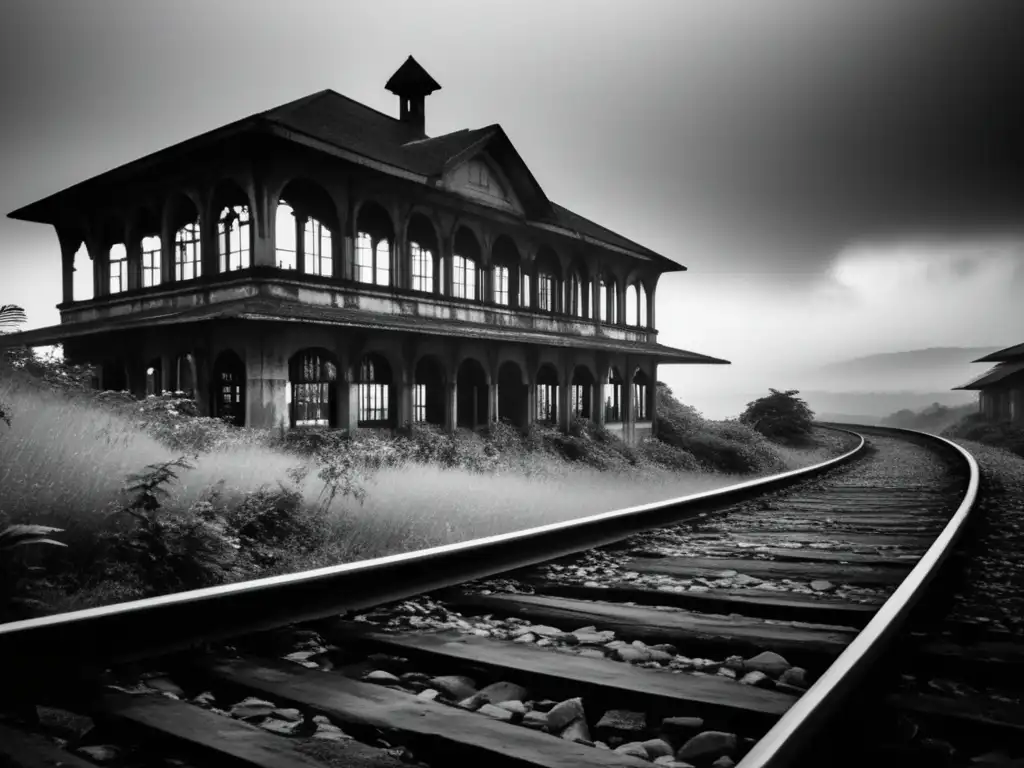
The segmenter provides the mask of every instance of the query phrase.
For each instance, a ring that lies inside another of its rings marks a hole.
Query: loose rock
[[[555,733],[560,733],[573,721],[579,719],[583,719],[585,716],[582,699],[578,697],[559,702],[547,714],[547,727],[550,732]]]
[[[476,683],[473,679],[466,676],[458,675],[452,676],[442,676],[433,678],[429,680],[429,684],[452,699],[459,700],[469,698],[477,692]]]
[[[788,661],[780,655],[771,651],[765,651],[749,659],[744,662],[745,669],[760,671],[773,678],[778,678],[791,666]]]
[[[676,754],[676,759],[684,761],[697,761],[712,760],[722,756],[732,756],[738,748],[738,739],[736,734],[717,731],[704,731],[686,742]]]

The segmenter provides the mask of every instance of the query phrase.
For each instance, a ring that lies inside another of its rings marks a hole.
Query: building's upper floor
[[[12,218],[54,224],[61,244],[63,284],[62,323],[89,322],[242,296],[274,295],[314,304],[518,327],[548,333],[597,335],[644,344],[655,342],[655,295],[660,274],[685,268],[550,201],[499,125],[429,138],[424,135],[424,99],[439,87],[410,56],[386,86],[400,98],[400,118],[386,116],[331,91],[324,91],[210,132],[101,175],[9,214]]]

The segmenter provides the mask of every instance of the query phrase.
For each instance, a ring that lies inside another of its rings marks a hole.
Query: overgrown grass
[[[806,465],[842,451],[842,441],[830,437],[799,448],[778,446],[736,421],[713,422],[675,401],[667,387],[658,394],[665,439],[649,439],[632,448],[586,420],[575,422],[568,434],[538,426],[525,435],[505,424],[494,425],[488,434],[445,434],[435,428],[418,428],[393,437],[370,433],[352,439],[338,431],[292,431],[285,434],[232,428],[217,420],[196,417],[194,402],[173,394],[137,400],[123,393],[95,393],[70,383],[52,369],[0,368],[0,399],[10,406],[11,425],[0,425],[0,523],[29,522],[59,527],[69,547],[31,554],[49,576],[42,589],[53,609],[63,610],[362,559],[486,536],[721,487],[749,477]]]

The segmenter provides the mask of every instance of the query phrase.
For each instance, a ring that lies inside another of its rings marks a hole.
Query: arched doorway
[[[423,423],[437,425],[445,425],[445,407],[444,376],[443,370],[437,358],[428,355],[420,359],[416,365],[414,381],[413,412],[413,423]]]
[[[214,389],[211,399],[213,415],[236,426],[245,426],[245,368],[240,358],[231,349],[220,353],[215,361],[212,380]]]
[[[528,386],[523,384],[521,368],[514,361],[506,361],[499,367],[498,384],[498,398],[496,419],[501,420],[506,420],[521,429],[526,426],[528,405]]]
[[[588,367],[580,365],[575,367],[571,384],[572,388],[571,408],[573,418],[580,418],[593,419],[592,399],[593,387],[595,380]]]
[[[473,358],[466,358],[459,367],[456,381],[457,393],[457,414],[456,427],[475,429],[480,426],[486,426],[488,418],[488,388],[486,374],[481,364]]]

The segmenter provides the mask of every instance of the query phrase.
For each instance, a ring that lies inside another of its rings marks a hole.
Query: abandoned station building
[[[93,178],[9,214],[11,218],[54,225],[60,243],[63,285],[60,325],[9,335],[3,343],[34,346],[62,343],[66,359],[98,365],[101,387],[146,395],[168,390],[193,392],[201,412],[252,427],[331,426],[345,429],[398,427],[418,422],[473,429],[501,418],[521,427],[540,420],[568,428],[572,417],[589,417],[630,442],[652,432],[656,420],[654,390],[659,364],[727,362],[657,344],[655,295],[660,274],[686,268],[551,202],[499,124],[432,137],[425,135],[425,98],[441,86],[410,56],[385,85],[399,100],[397,120],[328,89],[214,130]]]
[[[988,421],[999,421],[1024,422],[1024,342],[995,352],[973,361],[975,363],[996,363],[996,365],[971,381],[954,389],[978,391],[979,396],[979,413]]]

